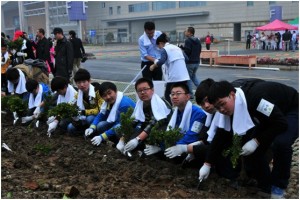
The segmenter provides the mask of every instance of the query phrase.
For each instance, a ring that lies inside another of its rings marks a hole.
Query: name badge
[[[261,99],[261,100],[257,108],[257,112],[258,111],[265,115],[269,117],[274,107],[274,104],[273,104],[268,101],[264,99]]]

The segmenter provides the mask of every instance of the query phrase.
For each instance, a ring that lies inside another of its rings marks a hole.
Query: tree
[[[108,33],[107,34],[105,38],[106,41],[110,42],[114,40],[114,34],[110,32]]]

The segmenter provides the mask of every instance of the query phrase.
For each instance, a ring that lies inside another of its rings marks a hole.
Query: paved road
[[[216,80],[225,80],[232,81],[236,79],[243,78],[260,78],[266,80],[280,82],[286,84],[295,88],[299,91],[299,71],[277,71],[256,69],[250,70],[246,67],[244,69],[228,68],[220,68],[204,66],[200,66],[197,75],[201,81],[207,78],[212,78]],[[109,57],[105,59],[94,59],[88,60],[82,65],[89,70],[93,78],[103,80],[119,81],[126,82],[130,82],[136,75],[140,69],[140,61],[138,56],[133,56],[119,57]]]

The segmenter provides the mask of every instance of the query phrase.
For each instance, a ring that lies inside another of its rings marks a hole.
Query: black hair
[[[44,35],[45,35],[45,32],[43,28],[39,28],[38,31]]]
[[[232,84],[227,81],[221,81],[219,82],[215,82],[215,83],[211,85],[210,90],[209,88],[208,99],[209,103],[214,104],[218,99],[223,98],[228,96],[232,91],[235,92],[236,90],[233,86]]]
[[[70,30],[69,32],[69,36],[70,34],[73,38],[77,35],[76,34],[74,30]]]
[[[15,80],[19,79],[20,75],[18,69],[16,68],[9,68],[6,72],[6,76],[7,80],[11,81],[11,82]]]
[[[5,33],[3,32],[1,32],[1,37],[4,37],[5,39]]]
[[[103,82],[99,87],[99,93],[101,97],[105,94],[106,91],[110,89],[114,91],[115,92],[117,92],[117,88],[115,84],[111,82]]]
[[[195,34],[195,29],[193,27],[189,27],[188,26],[187,31],[193,35]]]
[[[82,81],[87,81],[85,80],[89,81],[91,78],[91,76],[89,72],[85,69],[80,68],[75,74],[74,77],[75,82]]]
[[[51,82],[51,89],[53,92],[56,91],[64,89],[66,87],[68,87],[69,81],[67,78],[58,76],[56,77],[54,77]]]
[[[36,80],[32,79],[30,79],[26,81],[26,90],[30,93],[34,92],[32,91],[36,89],[37,89],[37,88],[39,84]]]
[[[189,95],[189,88],[186,82],[185,81],[183,82],[177,82],[171,85],[171,90],[176,87],[181,87],[187,95],[188,93]]]
[[[162,33],[157,39],[156,41],[156,45],[160,44],[158,43],[160,42],[167,43],[169,41],[167,36],[166,33]]]
[[[204,98],[208,96],[209,90],[212,84],[216,83],[215,82],[213,79],[209,78],[207,79],[206,79],[202,81],[201,82],[197,88],[195,94],[196,101],[199,106],[201,103],[204,99]]]
[[[152,88],[154,87],[152,80],[151,80],[147,78],[143,78],[145,77],[138,79],[135,84],[135,90],[137,90],[137,86],[140,84],[145,82],[148,83],[149,87]]]
[[[144,30],[155,30],[155,26],[154,22],[148,21],[146,22],[145,22],[144,26]]]

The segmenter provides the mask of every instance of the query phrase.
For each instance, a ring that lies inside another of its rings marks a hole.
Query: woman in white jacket
[[[171,87],[173,83],[180,82],[186,82],[191,79],[190,78],[186,67],[185,60],[187,59],[183,52],[180,48],[175,45],[169,43],[168,40],[167,36],[164,32],[156,39],[156,44],[158,48],[162,49],[161,56],[161,58],[155,60],[153,65],[149,66],[151,71],[153,70],[157,67],[161,67],[164,63],[165,67],[163,72],[165,76],[165,80],[167,83],[165,93],[165,99],[169,102],[171,103],[170,97]]]

